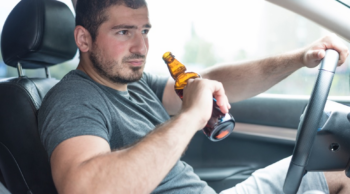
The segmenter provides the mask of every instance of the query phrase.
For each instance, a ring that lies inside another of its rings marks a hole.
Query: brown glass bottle
[[[232,132],[235,125],[234,118],[229,113],[223,114],[220,110],[216,103],[216,99],[213,97],[213,109],[211,117],[206,125],[203,129],[203,131],[208,138],[212,141],[219,141],[227,137]],[[192,72],[186,72],[186,67],[181,63],[174,57],[171,52],[167,52],[163,55],[163,59],[167,65],[171,75],[175,81],[175,85],[174,88],[178,96],[182,99],[183,97],[183,89],[187,84],[187,80],[193,78],[200,78],[199,74]]]

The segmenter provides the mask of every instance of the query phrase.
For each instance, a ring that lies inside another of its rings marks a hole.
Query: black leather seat
[[[77,49],[75,44],[73,31],[75,26],[74,16],[68,7],[62,2],[51,0],[21,0],[12,11],[8,17],[4,25],[1,38],[1,50],[4,61],[7,65],[18,68],[19,77],[0,80],[0,170],[3,174],[6,186],[11,193],[16,194],[18,193],[23,194],[57,193],[53,183],[48,156],[40,141],[37,129],[37,112],[44,97],[51,87],[56,84],[58,80],[50,78],[47,67],[72,59],[76,53]],[[34,69],[41,68],[47,70],[47,78],[29,78],[21,74],[21,68],[26,69]]]

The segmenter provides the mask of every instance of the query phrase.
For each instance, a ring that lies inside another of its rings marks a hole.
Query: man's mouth
[[[126,63],[134,67],[139,67],[143,65],[144,64],[144,60],[130,60],[126,61]]]

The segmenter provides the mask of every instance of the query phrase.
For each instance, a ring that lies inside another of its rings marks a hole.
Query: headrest
[[[18,61],[22,66],[22,68],[29,69],[41,68],[54,65],[72,59],[76,53],[77,49],[74,38],[75,19],[71,11],[64,3],[54,0],[22,0],[14,8],[9,15],[4,25],[1,38],[1,49],[3,58],[5,63],[10,66],[17,67]]]

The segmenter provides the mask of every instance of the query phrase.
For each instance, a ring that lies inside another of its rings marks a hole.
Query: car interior
[[[2,52],[5,63],[18,69],[19,77],[0,80],[0,101],[1,106],[0,121],[1,128],[0,137],[0,167],[7,189],[12,193],[56,193],[52,178],[48,157],[40,141],[37,129],[37,111],[41,104],[42,100],[51,87],[59,81],[51,77],[48,71],[48,67],[63,62],[72,58],[76,53],[76,47],[73,34],[75,23],[74,16],[66,5],[61,2],[55,1],[29,0],[23,0],[12,11],[8,17],[4,26],[1,41]],[[47,78],[29,78],[21,74],[22,69],[38,69],[38,71],[46,71]]]
[[[290,170],[287,180],[285,193],[295,193],[303,174],[309,171],[332,170],[342,170],[347,169],[349,175],[349,161],[350,145],[347,140],[350,131],[350,100],[338,98],[327,98],[333,76],[319,76],[312,97],[291,97],[262,95],[232,104],[230,112],[236,120],[236,126],[233,133],[223,141],[211,142],[200,130],[193,138],[181,159],[192,166],[196,174],[217,192],[227,189],[248,178],[255,170],[269,165],[283,158],[293,155],[294,159],[291,165],[301,165],[302,169]],[[4,62],[9,66],[17,68],[19,77],[0,79],[0,181],[13,194],[21,193],[38,194],[57,193],[51,175],[49,159],[40,141],[37,129],[37,112],[45,95],[59,80],[50,77],[49,67],[64,62],[73,58],[77,50],[73,35],[75,24],[74,16],[69,8],[62,2],[50,0],[22,0],[17,4],[8,17],[3,28],[1,39],[1,49]],[[46,72],[46,78],[31,78],[22,74],[22,69],[35,69]],[[330,52],[320,71],[325,70],[333,64],[338,55]],[[312,131],[308,123],[315,125],[318,130]]]

